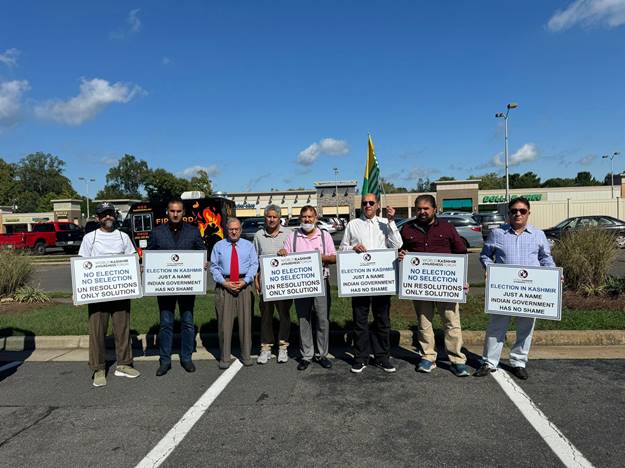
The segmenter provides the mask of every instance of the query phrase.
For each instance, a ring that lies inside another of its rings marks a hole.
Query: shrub
[[[26,256],[10,251],[0,251],[0,297],[5,297],[12,296],[17,290],[25,285],[29,279],[32,273],[32,267],[30,259]]]
[[[23,303],[45,303],[50,301],[50,297],[41,289],[30,286],[25,286],[20,288],[14,293],[13,297],[15,301]]]
[[[563,268],[565,286],[575,291],[589,295],[597,295],[602,293],[605,289],[608,278],[608,273],[615,259],[617,251],[614,234],[607,231],[595,229],[582,229],[567,233],[563,238],[554,245],[552,251],[556,264]]]
[[[610,276],[607,279],[605,286],[605,293],[612,296],[617,296],[625,293],[625,278],[621,278]]]

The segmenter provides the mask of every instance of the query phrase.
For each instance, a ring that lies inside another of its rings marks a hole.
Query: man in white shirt
[[[395,372],[395,368],[390,361],[390,302],[391,296],[354,296],[352,302],[354,329],[354,362],[350,371],[357,373],[364,371],[371,351],[375,354],[373,364],[388,372]],[[380,207],[379,201],[376,195],[370,193],[362,196],[361,207],[361,217],[348,222],[339,250],[353,250],[360,253],[370,250],[381,249],[399,249],[402,245],[402,239],[394,220],[396,210],[388,205],[386,219],[376,216],[377,211]],[[373,316],[373,321],[370,328],[368,322],[370,305]]]
[[[93,385],[97,387],[106,385],[105,346],[105,338],[108,327],[109,315],[112,319],[117,361],[115,375],[120,377],[135,378],[141,374],[132,367],[132,351],[130,339],[130,300],[126,299],[88,304],[89,322],[89,365],[93,372]],[[136,254],[135,247],[127,234],[115,228],[116,211],[114,205],[106,202],[97,205],[96,212],[101,227],[85,235],[80,246],[79,257],[96,257],[110,255],[125,255]]]

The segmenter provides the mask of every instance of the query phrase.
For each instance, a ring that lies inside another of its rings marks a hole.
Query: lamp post
[[[87,221],[90,217],[90,208],[89,187],[89,182],[95,182],[95,179],[93,178],[78,177],[78,180],[80,180],[84,181],[86,186],[87,204]]]
[[[336,214],[337,220],[339,217],[338,196],[338,177],[339,171],[337,167],[333,168],[333,169],[335,177],[335,198],[336,210]]]
[[[613,161],[614,157],[618,156],[621,152],[615,152],[611,155],[604,155],[603,154],[602,159],[610,159],[611,168],[610,172],[611,180],[611,198],[614,198],[614,180]]]
[[[505,178],[506,184],[505,195],[506,203],[509,202],[509,168],[508,145],[508,117],[510,110],[518,107],[518,103],[509,103],[506,107],[506,113],[496,113],[495,118],[504,118],[505,130],[505,144],[504,148],[505,160]]]

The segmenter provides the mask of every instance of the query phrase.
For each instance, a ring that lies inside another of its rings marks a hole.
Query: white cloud
[[[586,166],[591,164],[597,159],[597,155],[587,155],[577,160],[576,162],[581,165],[585,165]]]
[[[99,162],[104,165],[107,166],[114,166],[118,164],[119,160],[118,158],[114,157],[102,157]]]
[[[35,107],[35,115],[38,117],[72,125],[79,125],[93,118],[107,106],[113,103],[127,103],[137,95],[145,92],[139,86],[120,82],[111,84],[106,80],[96,78],[91,80],[81,79],[80,94],[65,101],[56,99],[47,101]]]
[[[178,173],[179,177],[191,178],[196,175],[197,175],[198,171],[203,170],[207,173],[209,177],[215,177],[219,172],[217,165],[213,164],[214,165],[204,166],[197,165],[189,167]]]
[[[110,33],[110,39],[124,39],[127,35],[139,32],[142,28],[142,24],[141,20],[139,16],[140,9],[134,9],[130,10],[125,20],[126,26],[120,28]]]
[[[14,80],[0,83],[0,128],[14,125],[18,121],[21,112],[22,96],[30,87],[27,80]]]
[[[297,159],[297,163],[306,166],[312,165],[321,154],[335,156],[344,155],[349,152],[349,148],[347,144],[344,140],[339,140],[332,138],[325,138],[316,143],[312,144],[300,152]]]
[[[163,65],[168,65],[172,63],[171,57],[163,56],[161,61]]]
[[[521,148],[511,155],[509,157],[509,166],[513,166],[521,164],[526,162],[530,162],[536,160],[538,156],[538,150],[535,144],[531,143],[525,143]],[[505,167],[505,163],[504,156],[501,152],[493,157],[491,161],[491,165],[501,167]]]
[[[15,48],[9,48],[4,53],[0,53],[0,62],[10,68],[17,66],[17,60],[21,52]]]
[[[600,24],[605,25],[611,28],[620,26],[625,24],[625,0],[576,0],[562,10],[557,10],[548,22],[547,26],[549,30],[556,32],[566,30],[578,25],[589,26]]]

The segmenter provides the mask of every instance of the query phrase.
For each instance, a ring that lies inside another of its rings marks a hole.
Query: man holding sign
[[[159,345],[159,367],[156,372],[156,376],[164,376],[171,368],[171,360],[173,336],[173,329],[176,306],[178,303],[181,325],[180,361],[186,372],[195,372],[195,366],[192,361],[192,355],[195,343],[195,329],[193,315],[195,295],[158,295],[158,302],[160,322],[158,341]],[[196,250],[207,250],[197,228],[183,221],[184,209],[182,200],[174,199],[169,201],[167,210],[168,222],[158,226],[151,232],[146,250],[167,250],[171,251]]]
[[[295,306],[299,321],[301,359],[296,369],[304,371],[308,368],[312,359],[326,369],[332,368],[332,363],[327,357],[329,349],[329,313],[331,305],[330,299],[329,274],[328,264],[336,263],[336,252],[332,238],[328,232],[320,229],[316,226],[317,212],[313,206],[307,205],[300,209],[300,227],[287,237],[283,248],[277,254],[283,256],[291,253],[302,252],[320,251],[323,265],[323,272],[325,283],[325,296],[298,298],[294,300]],[[313,321],[316,326],[316,336],[317,354],[315,354],[315,344],[313,340]]]
[[[112,320],[117,362],[115,376],[135,378],[141,374],[132,367],[133,359],[130,338],[130,299],[122,299],[88,304],[89,324],[89,365],[93,372],[93,385],[97,387],[106,385],[105,357],[106,353],[105,338],[107,332],[109,316]],[[96,215],[100,223],[100,227],[84,236],[78,255],[82,257],[93,257],[136,254],[136,250],[129,236],[115,228],[116,211],[113,204],[105,202],[99,204],[96,208]]]
[[[378,296],[356,296],[352,298],[352,303],[354,326],[354,346],[355,358],[350,372],[358,373],[362,372],[368,363],[370,351],[374,354],[373,364],[390,373],[397,371],[390,361],[390,295],[380,295]],[[341,250],[353,250],[360,253],[370,250],[391,248],[398,249],[402,244],[401,237],[394,220],[396,210],[388,205],[386,219],[377,216],[377,212],[380,207],[378,198],[375,194],[369,193],[362,196],[361,205],[361,217],[350,221],[346,226],[345,233],[340,246]],[[373,321],[369,330],[368,318],[370,306],[373,317]]]
[[[486,268],[490,264],[494,263],[529,266],[555,267],[548,242],[544,232],[527,223],[530,213],[530,202],[526,199],[521,197],[512,200],[508,205],[509,213],[509,223],[491,231],[480,255],[481,264]],[[483,355],[483,364],[473,375],[482,378],[497,369],[507,330],[511,317],[507,315],[492,314],[486,333]],[[526,368],[536,318],[522,317],[516,317],[516,341],[510,351],[510,364],[514,375],[521,380],[525,380],[529,377]]]
[[[437,356],[434,331],[432,325],[435,308],[440,315],[444,324],[445,345],[451,364],[451,370],[456,376],[463,377],[469,376],[469,369],[466,364],[466,357],[462,350],[462,334],[459,309],[458,303],[448,302],[422,301],[413,301],[418,321],[418,339],[422,352],[421,359],[417,368],[418,372],[430,373],[436,366],[436,360]],[[467,254],[466,246],[454,227],[446,221],[437,219],[436,214],[437,207],[435,198],[430,195],[420,195],[415,200],[416,219],[412,222],[408,222],[402,227],[401,234],[403,245],[399,255],[401,261],[407,252],[416,252],[450,254]],[[467,285],[464,285],[466,291]]]

